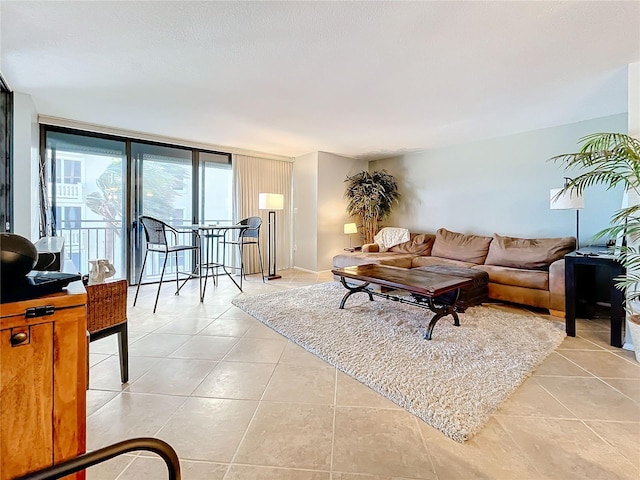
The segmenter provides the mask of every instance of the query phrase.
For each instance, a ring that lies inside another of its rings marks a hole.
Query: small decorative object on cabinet
[[[86,446],[86,319],[86,294],[81,282],[77,281],[70,284],[63,292],[23,301],[1,304],[0,316],[0,480],[10,479],[84,453]],[[84,479],[84,471],[71,478]]]
[[[114,267],[108,259],[97,259],[93,260],[89,260],[90,268],[88,282],[89,285],[92,285],[104,283],[107,278],[114,276],[116,272]]]

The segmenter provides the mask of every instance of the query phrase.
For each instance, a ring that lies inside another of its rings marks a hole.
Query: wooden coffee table
[[[458,312],[463,312],[464,308],[459,308],[458,301],[461,289],[471,285],[473,279],[415,269],[410,269],[374,264],[368,264],[332,269],[332,273],[340,277],[340,282],[348,291],[342,299],[339,308],[343,309],[347,300],[351,295],[361,292],[368,294],[369,300],[373,302],[373,295],[378,296],[391,300],[409,304],[428,309],[435,313],[428,326],[424,338],[430,340],[435,326],[439,319],[448,315],[453,316],[455,326],[460,326]],[[391,289],[405,291],[411,293],[411,299],[404,297],[377,292],[368,288],[370,283]],[[360,285],[348,285],[347,279],[365,282]],[[452,292],[454,294],[445,300],[441,296]]]

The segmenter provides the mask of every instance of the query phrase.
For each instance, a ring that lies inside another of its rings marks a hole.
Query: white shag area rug
[[[532,315],[517,314],[486,306],[472,307],[460,316],[460,327],[454,327],[451,315],[440,319],[434,328],[432,340],[424,340],[423,336],[432,314],[429,310],[376,297],[372,303],[364,293],[354,294],[347,300],[344,311],[337,308],[346,290],[341,284],[333,282],[267,294],[238,296],[232,303],[286,337],[376,391],[458,442],[464,442],[479,430],[495,410],[565,338],[564,324]]]

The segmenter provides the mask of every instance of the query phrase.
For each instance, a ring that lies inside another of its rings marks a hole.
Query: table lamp
[[[344,249],[347,251],[353,252],[355,250],[352,246],[351,240],[352,234],[356,233],[358,232],[357,228],[356,223],[348,223],[344,224],[344,234],[349,235],[349,247]]]

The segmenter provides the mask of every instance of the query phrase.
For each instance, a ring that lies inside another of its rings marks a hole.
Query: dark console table
[[[625,267],[618,262],[613,255],[601,252],[606,251],[606,247],[584,248],[565,255],[566,334],[575,338],[576,332],[576,321],[577,285],[579,278],[581,266],[588,266],[600,270],[601,274],[605,276],[609,286],[611,328],[610,335],[610,345],[621,348],[623,344],[622,335],[622,326],[625,315],[624,307],[625,301],[625,295],[623,291],[616,288],[616,278],[626,273]],[[587,279],[595,281],[594,276]]]

